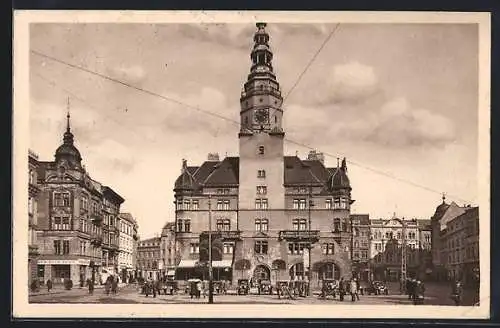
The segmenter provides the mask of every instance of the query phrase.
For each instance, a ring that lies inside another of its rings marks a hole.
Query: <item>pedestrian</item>
[[[411,280],[410,278],[406,278],[405,284],[406,290],[407,295],[408,293],[408,299],[411,300]]]
[[[201,281],[199,281],[198,283],[197,281],[196,288],[197,291],[196,298],[200,298],[201,296],[202,291],[204,296],[205,297],[203,289],[203,285]]]
[[[425,289],[423,284],[420,280],[416,280],[415,283],[415,287],[413,301],[414,305],[423,304],[424,294]]]
[[[106,295],[109,295],[112,287],[113,278],[110,274],[106,280],[105,285],[105,291]]]
[[[149,280],[145,281],[144,282],[143,286],[144,286],[145,297],[148,297],[150,293],[150,281]]]
[[[350,282],[349,287],[351,296],[351,300],[352,302],[356,301],[357,285],[355,279],[351,279]]]
[[[88,290],[90,295],[93,295],[94,288],[94,284],[93,280],[89,278],[88,280],[87,278],[86,284],[87,282]]]
[[[50,292],[52,288],[52,282],[49,278],[46,283],[47,289],[49,293],[50,293]]]
[[[346,290],[345,282],[343,277],[342,276],[339,282],[339,289],[340,301],[344,301],[344,297]]]
[[[456,306],[460,306],[462,302],[462,297],[463,289],[462,284],[460,280],[457,280],[454,284],[452,288],[452,296],[451,296]]]
[[[118,286],[118,278],[116,275],[112,281],[112,293],[116,295],[117,294]]]

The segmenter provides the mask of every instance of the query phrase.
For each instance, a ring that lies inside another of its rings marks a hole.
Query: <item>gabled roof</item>
[[[175,189],[188,189],[196,190],[203,186],[217,187],[218,186],[237,186],[239,183],[239,157],[227,157],[220,161],[206,161],[200,166],[187,166],[179,176],[175,183]],[[289,186],[298,185],[302,186],[307,185],[324,185],[326,190],[332,186],[327,185],[333,183],[333,187],[343,187],[350,184],[345,170],[334,168],[328,168],[319,160],[302,160],[296,156],[284,156],[284,184]],[[332,183],[332,175],[338,175],[338,177]]]
[[[216,165],[211,173],[201,184],[208,186],[233,185],[239,185],[239,158],[235,157],[226,157],[224,160]]]

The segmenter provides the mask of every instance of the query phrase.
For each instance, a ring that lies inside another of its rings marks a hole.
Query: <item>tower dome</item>
[[[61,161],[59,160],[66,159],[71,163],[75,164],[80,167],[82,161],[81,155],[78,149],[74,145],[74,137],[70,129],[70,115],[68,111],[67,118],[67,127],[63,137],[63,144],[57,148],[55,154],[55,158],[56,162]]]

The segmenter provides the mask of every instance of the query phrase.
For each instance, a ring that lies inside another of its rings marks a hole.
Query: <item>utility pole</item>
[[[353,231],[354,233],[352,218],[350,215],[349,219],[350,227],[350,250],[351,268],[351,274],[354,274],[354,268],[353,263],[354,265],[353,250],[354,243],[353,236],[354,238]]]
[[[312,261],[311,259],[312,249],[311,225],[311,212],[313,204],[312,197],[312,187],[311,184],[309,188],[308,199],[308,242],[309,240],[308,247],[308,277],[307,292],[307,296],[311,295],[310,291],[310,287],[312,278],[312,269],[311,265]]]
[[[213,304],[213,281],[212,260],[212,221],[211,200],[211,194],[208,195],[209,218],[208,240],[208,251],[209,261],[208,265],[209,275],[209,297],[208,302],[209,304]]]
[[[402,251],[401,258],[401,293],[405,293],[406,291],[406,269],[407,271],[406,254],[407,250],[406,249],[406,224],[403,217],[401,221],[402,227],[402,246],[401,253]]]

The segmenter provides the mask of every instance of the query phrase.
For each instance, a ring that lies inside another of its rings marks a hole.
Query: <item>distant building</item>
[[[360,281],[368,281],[370,278],[370,240],[371,233],[370,228],[370,220],[368,214],[351,214],[352,234],[352,249],[353,271]]]
[[[426,227],[425,224],[419,224],[419,220],[415,219],[401,219],[394,216],[392,219],[377,219],[371,220],[371,265],[373,272],[373,276],[375,280],[383,280],[396,281],[400,280],[402,267],[403,255],[403,236],[406,247],[406,276],[412,277],[425,278],[425,268],[422,255],[424,251],[421,248],[421,235],[425,235],[421,231],[422,227]]]
[[[167,222],[162,230],[161,239],[161,249],[162,267],[163,275],[169,278],[173,279],[175,276],[176,259],[175,238],[175,222]]]
[[[438,280],[444,280],[461,279],[465,282],[471,284],[477,284],[479,277],[479,207],[460,206],[454,202],[447,204],[443,195],[442,203],[438,206],[431,220],[432,252],[432,260],[434,273],[434,277]]]
[[[29,151],[28,158],[28,165],[29,167],[28,172],[29,176],[28,189],[28,231],[28,281],[29,285],[33,280],[37,279],[37,262],[39,253],[38,249],[36,232],[38,219],[38,197],[40,189],[38,185],[38,177],[37,170],[39,165],[38,162],[38,155],[31,151]]]
[[[137,264],[139,276],[145,279],[157,279],[161,278],[160,267],[160,263],[162,263],[161,252],[161,237],[155,237],[139,241],[137,249]]]
[[[119,244],[118,267],[122,281],[129,281],[134,277],[135,269],[136,246],[136,242],[138,238],[137,231],[137,222],[130,213],[120,213],[118,217],[119,229],[120,229],[119,240]]]
[[[116,217],[124,199],[109,187],[103,185],[90,177],[82,163],[82,158],[74,143],[74,137],[70,129],[70,117],[68,112],[66,130],[63,143],[55,152],[55,160],[48,162],[40,161],[38,169],[38,179],[40,190],[38,200],[38,212],[37,241],[40,254],[38,262],[38,279],[46,282],[49,278],[54,283],[62,283],[64,279],[71,279],[76,286],[92,276],[97,283],[101,274],[107,274],[107,270],[103,268],[116,263],[115,258],[118,247],[118,233],[115,228]]]
[[[460,279],[467,284],[477,284],[479,277],[479,207],[459,206],[454,202],[447,204],[443,196],[443,202],[438,206],[434,215],[431,220],[433,241],[432,248],[432,260],[435,268],[438,274],[438,278],[442,280],[451,280]]]

